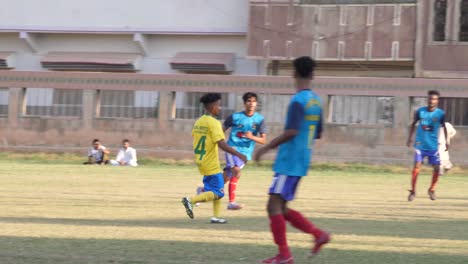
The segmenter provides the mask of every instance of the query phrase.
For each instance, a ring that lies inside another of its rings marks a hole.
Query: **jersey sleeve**
[[[224,121],[223,125],[224,129],[227,129],[232,127],[233,125],[233,115],[231,115]]]
[[[295,130],[300,130],[302,123],[303,122],[305,113],[304,108],[299,102],[293,102],[289,108],[286,126],[285,128],[288,130],[290,129]]]
[[[267,132],[266,124],[265,123],[264,119],[262,119],[259,125],[258,133],[261,134],[266,134]]]
[[[419,119],[420,113],[420,109],[417,109],[414,113],[414,122],[415,122],[419,121],[420,117]]]
[[[441,112],[440,123],[440,127],[445,127],[445,112]]]
[[[212,142],[216,143],[217,142],[225,139],[225,136],[221,126],[221,123],[218,121],[212,121],[214,122],[209,122],[211,123],[210,128],[210,135]]]

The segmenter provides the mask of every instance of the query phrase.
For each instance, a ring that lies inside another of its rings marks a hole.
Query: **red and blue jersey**
[[[444,127],[445,119],[445,113],[442,109],[437,108],[431,111],[426,107],[420,107],[415,113],[414,120],[419,122],[416,133],[416,138],[414,146],[415,148],[420,150],[429,151],[438,150],[439,145],[438,138],[440,127]]]

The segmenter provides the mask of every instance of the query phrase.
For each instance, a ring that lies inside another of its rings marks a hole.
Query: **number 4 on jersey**
[[[206,136],[202,136],[198,142],[196,147],[194,151],[195,154],[200,155],[199,161],[200,159],[201,161],[206,153],[205,146]]]

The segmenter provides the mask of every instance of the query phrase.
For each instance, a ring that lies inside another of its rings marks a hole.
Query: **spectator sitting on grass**
[[[89,149],[88,154],[88,161],[83,164],[92,165],[99,165],[108,164],[109,160],[108,158],[109,150],[108,150],[102,145],[101,144],[99,139],[94,139],[92,142],[93,147]]]
[[[134,148],[130,147],[130,142],[128,139],[124,139],[122,142],[123,147],[119,150],[116,160],[111,160],[110,163],[115,166],[130,166],[134,167],[138,166],[137,162],[137,158],[136,151]]]

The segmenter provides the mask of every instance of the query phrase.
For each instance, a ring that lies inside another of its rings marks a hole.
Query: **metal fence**
[[[447,98],[441,97],[439,100],[439,108],[443,109],[446,113],[446,122],[450,123],[454,126],[468,126],[468,98]],[[427,105],[427,97],[412,97],[411,102],[411,112],[413,113],[419,108]]]
[[[9,96],[9,92],[8,88],[0,88],[0,116],[7,116],[8,114],[8,108]]]
[[[393,124],[394,116],[394,97],[361,96],[353,96],[331,95],[330,106],[329,122],[337,124]]]
[[[175,119],[196,119],[201,116],[204,112],[203,105],[199,102],[201,97],[206,93],[192,92],[176,92],[176,108]],[[220,116],[219,115],[220,119],[224,119],[236,111],[236,94],[232,93],[222,93],[221,96],[222,96],[221,103],[222,108]]]
[[[27,88],[26,93],[26,116],[44,116],[67,117],[82,117],[83,90],[62,89],[42,88]]]

